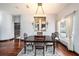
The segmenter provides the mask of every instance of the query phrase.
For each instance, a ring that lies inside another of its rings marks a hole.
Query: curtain
[[[72,33],[73,35],[72,40],[73,38],[73,43],[74,51],[78,53],[79,53],[79,11],[76,11],[73,17],[73,33]]]
[[[73,25],[73,15],[74,14],[70,15],[65,18],[66,20],[66,31],[67,39],[66,37],[68,45],[69,46],[67,46],[69,50],[72,50],[73,52],[73,41],[72,37]]]

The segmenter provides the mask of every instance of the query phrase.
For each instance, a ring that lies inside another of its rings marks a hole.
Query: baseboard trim
[[[70,52],[75,52],[73,53],[77,54],[78,57],[79,55],[78,53],[74,51],[68,50]]]
[[[14,40],[14,38],[10,38],[12,39],[0,40],[0,42],[11,41],[9,40]]]
[[[0,42],[10,41],[13,40],[19,40],[19,39],[13,38],[10,39],[0,40]],[[20,39],[21,41],[24,41],[24,39]]]
[[[78,57],[79,55],[78,53],[74,51],[68,50],[67,46],[62,43],[63,42],[58,41],[58,43],[59,43],[65,47],[69,52],[73,52],[73,53],[77,54]]]
[[[62,44],[64,47],[68,49],[67,46],[62,43],[63,42],[58,41],[58,43]]]

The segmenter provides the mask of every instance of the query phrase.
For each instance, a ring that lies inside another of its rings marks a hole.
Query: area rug
[[[34,48],[33,51],[31,46],[30,46],[26,48],[26,54],[24,54],[24,47],[17,56],[34,56],[35,50],[34,52]],[[53,54],[53,48],[52,47],[48,47],[46,52],[46,48],[45,51],[45,56],[61,56],[59,55],[58,54],[55,50],[55,54]],[[36,50],[36,56],[43,56],[43,50]]]

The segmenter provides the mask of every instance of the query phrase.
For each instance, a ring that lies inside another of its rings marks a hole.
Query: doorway
[[[20,37],[20,22],[21,16],[19,15],[15,15],[13,16],[14,24],[14,37],[16,38]]]

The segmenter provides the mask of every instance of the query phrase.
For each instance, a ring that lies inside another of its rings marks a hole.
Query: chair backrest
[[[27,39],[28,35],[27,37],[27,33],[24,33],[24,39]]]
[[[56,37],[55,33],[52,33],[51,37],[52,39],[54,45],[56,41],[55,39]]]
[[[55,40],[56,35],[54,34],[56,33],[52,33],[51,37],[53,41],[54,40]]]
[[[44,46],[44,43],[38,41],[44,41],[45,40],[45,36],[36,36],[38,35],[34,36],[34,39],[39,42],[35,42],[35,46],[40,46],[38,47]]]
[[[34,39],[37,40],[45,40],[45,36],[36,36],[38,35],[34,36]]]
[[[60,38],[59,37],[59,36],[58,32],[55,32],[56,37]]]
[[[52,35],[52,38],[54,38],[56,37],[55,33],[52,33],[51,37]]]

